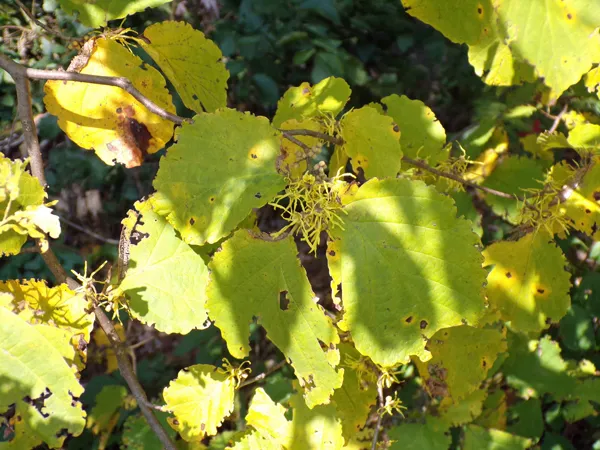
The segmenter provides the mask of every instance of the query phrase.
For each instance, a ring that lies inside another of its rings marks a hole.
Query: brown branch
[[[380,379],[377,384],[378,398],[378,416],[377,421],[375,425],[374,433],[371,446],[371,450],[376,450],[378,442],[382,419],[383,415],[380,411],[384,406],[385,403],[383,395],[383,387]]]
[[[61,216],[58,216],[61,221],[75,229],[84,233],[102,242],[114,245],[119,245],[119,240],[107,238],[99,234],[65,218]]]
[[[284,138],[288,139],[291,142],[297,145],[302,148],[305,152],[309,152],[310,151],[310,147],[309,147],[301,141],[291,135],[290,135],[285,132],[282,133],[282,134]]]
[[[167,111],[146,97],[139,91],[138,91],[128,79],[123,77],[113,77],[83,74],[75,72],[71,72],[48,70],[43,70],[28,68],[16,63],[0,54],[0,68],[2,68],[12,75],[17,75],[22,78],[42,80],[54,80],[80,82],[118,87],[127,92],[147,108],[151,112],[165,119],[180,125],[185,122],[191,122],[191,120],[176,115]]]
[[[322,140],[327,141],[336,145],[343,145],[343,140],[339,138],[323,133],[316,131],[305,129],[293,129],[291,130],[280,130],[284,135],[291,136],[301,135],[315,137]]]
[[[49,27],[38,20],[35,17],[20,0],[14,0],[17,4],[29,19],[35,24],[44,30],[48,33],[56,36],[64,40],[72,41],[77,39],[62,34],[61,32],[50,29]]]
[[[517,195],[507,193],[490,188],[482,186],[464,179],[454,174],[438,170],[421,161],[404,156],[402,160],[414,166],[422,169],[441,177],[451,179],[465,185],[489,194],[504,198],[520,200],[524,200],[524,198]]]
[[[554,121],[550,129],[548,129],[548,133],[554,133],[558,127],[561,121],[563,116],[568,110],[568,106],[565,104],[561,111],[559,113],[554,119]]]
[[[26,68],[1,55],[0,56],[0,67],[6,70],[13,79],[16,87],[18,104],[17,111],[22,124],[24,139],[29,155],[31,163],[31,170],[42,186],[46,186],[43,163],[32,110],[28,76]],[[96,306],[94,310],[96,318],[107,336],[112,347],[114,348],[120,370],[149,425],[154,432],[165,449],[176,450],[176,447],[148,405],[147,397],[133,370],[127,354],[127,349],[118,335],[112,322],[100,307]],[[59,283],[66,283],[72,290],[81,287],[75,280],[68,276],[65,270],[51,249],[41,252],[42,245],[39,239],[36,243],[44,260]]]

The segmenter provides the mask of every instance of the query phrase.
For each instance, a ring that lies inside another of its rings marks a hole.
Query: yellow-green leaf
[[[83,431],[85,424],[85,414],[78,399],[84,391],[75,374],[53,342],[37,330],[39,329],[5,307],[0,307],[0,377],[3,381],[0,385],[0,414],[6,413],[11,406],[15,403],[15,439],[8,445],[14,448],[32,448],[44,442],[52,448],[61,448],[66,437],[64,430],[69,434],[78,435]],[[24,401],[25,396],[40,403],[37,407]]]
[[[531,439],[511,434],[501,430],[492,429],[488,429],[475,425],[469,425],[465,430],[463,450],[479,450],[483,449],[492,450],[524,450],[529,448],[533,443]]]
[[[78,20],[85,25],[90,27],[97,28],[106,25],[108,21],[123,18],[127,16],[144,10],[162,5],[169,2],[171,0],[95,0],[91,1],[83,0],[59,0],[60,4],[67,14],[73,14],[78,13]]]
[[[412,100],[407,97],[394,94],[384,98],[380,101],[387,107],[386,112],[400,128],[400,143],[404,156],[426,160],[431,166],[447,158],[447,152],[443,151],[446,140],[445,130],[429,107],[419,100]]]
[[[141,165],[145,153],[154,153],[163,148],[173,135],[173,123],[154,114],[125,91],[118,87],[66,81],[48,81],[44,88],[45,93],[44,102],[49,112],[57,116],[60,128],[76,143],[83,148],[93,149],[106,164],[122,163],[128,168]],[[89,57],[82,68],[72,69],[83,74],[107,76],[127,77],[140,92],[159,106],[171,113],[175,112],[164,78],[158,71],[112,39],[96,38],[89,41],[84,47]]]
[[[344,326],[349,330],[358,351],[383,366],[392,366],[409,361],[411,355],[417,355],[422,361],[430,357],[424,345],[438,330],[464,323],[475,325],[484,312],[483,286],[486,274],[481,267],[482,257],[476,247],[479,243],[479,237],[472,232],[470,222],[457,217],[452,199],[419,181],[403,179],[372,180],[364,184],[355,192],[342,199],[345,204],[344,230],[335,229],[332,234],[341,240],[328,249],[328,259],[334,259],[333,282],[343,285]]]
[[[305,273],[297,257],[296,245],[291,237],[277,241],[265,240],[245,230],[240,230],[222,245],[221,250],[215,254],[209,266],[211,273],[207,291],[209,316],[220,330],[230,353],[237,358],[243,358],[249,354],[250,348],[248,340],[253,316],[265,329],[268,337],[282,352],[291,364],[297,377],[304,389],[305,397],[309,407],[329,402],[332,391],[342,385],[343,371],[336,371],[328,359],[328,353],[335,351],[339,338],[333,325],[316,301]]]
[[[286,411],[284,407],[274,402],[262,388],[258,388],[255,392],[250,404],[246,419],[247,425],[252,427],[258,431],[260,435],[281,442],[286,442],[290,429],[290,424],[285,417]]]
[[[517,241],[505,241],[492,244],[483,251],[485,259],[484,266],[494,266],[488,276],[487,294],[491,307],[499,310],[502,320],[511,322],[512,329],[525,332],[538,332],[548,327],[551,322],[557,322],[565,315],[570,305],[569,291],[571,286],[569,273],[565,271],[566,259],[559,248],[551,241],[551,237],[542,231],[526,235]]]
[[[279,100],[276,113],[273,119],[273,126],[280,127],[282,123],[290,119],[295,119],[299,121],[310,118],[321,118],[326,116],[334,119],[342,110],[349,99],[351,92],[350,88],[346,82],[340,78],[330,77],[325,79],[313,86],[306,82],[297,87],[293,87],[287,90],[283,97]]]
[[[499,353],[506,351],[507,346],[503,335],[495,329],[483,329],[466,326],[460,326],[440,330],[431,338],[426,348],[432,354],[432,358],[425,363],[419,365],[419,371],[425,382],[425,386],[434,386],[437,391],[444,391],[456,402],[460,401],[472,392],[477,390],[486,377],[488,370],[491,369]]]
[[[131,236],[136,237],[130,245],[129,268],[118,289],[129,297],[129,307],[133,317],[163,332],[185,334],[195,328],[202,328],[207,319],[207,313],[205,307],[205,291],[208,275],[207,267],[202,257],[179,237],[173,227],[153,210],[149,201],[137,202],[135,206],[140,216]]]
[[[423,423],[403,423],[390,429],[388,433],[389,438],[392,442],[389,450],[448,450],[452,441],[449,431],[441,427],[436,427],[434,422],[430,420],[429,422]]]
[[[390,117],[384,116],[371,107],[366,106],[359,109],[351,111],[344,115],[340,122],[341,132],[340,134],[343,140],[343,152],[351,159],[351,163],[355,171],[362,169],[366,178],[379,177],[393,177],[397,175],[401,166],[401,159],[403,155],[399,141],[400,135],[399,128]]]
[[[234,405],[235,383],[234,379],[221,371],[216,366],[197,364],[180,371],[177,378],[171,381],[168,387],[162,392],[166,403],[166,409],[174,414],[175,418],[168,419],[171,426],[187,441],[197,441],[206,436],[213,436],[225,418],[231,414]]]
[[[219,48],[200,31],[183,22],[166,21],[150,25],[140,37],[144,49],[153,59],[173,84],[185,105],[190,109],[198,113],[205,111],[210,112],[226,106],[227,98],[227,81],[230,75],[222,61],[222,54]]]
[[[154,209],[174,226],[185,242],[194,245],[213,243],[226,236],[255,208],[261,207],[272,199],[285,186],[284,177],[276,171],[276,161],[280,153],[279,134],[265,118],[226,109],[212,114],[202,114],[195,116],[193,124],[184,124],[178,134],[178,141],[161,160],[159,170],[153,184],[157,191],[151,199]]]

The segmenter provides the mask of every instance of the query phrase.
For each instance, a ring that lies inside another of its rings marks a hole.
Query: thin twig
[[[240,384],[240,388],[244,387],[263,380],[270,375],[275,372],[279,370],[287,364],[287,361],[284,359],[270,368],[264,372],[252,378],[247,380]]]
[[[119,240],[107,238],[97,233],[67,219],[59,215],[59,219],[66,224],[100,241],[113,245],[119,245]]]
[[[284,138],[288,139],[291,142],[297,145],[302,148],[305,152],[309,152],[310,151],[310,147],[309,147],[301,141],[291,135],[288,134],[284,132],[282,134]]]
[[[343,140],[339,138],[323,133],[316,131],[305,129],[293,129],[291,130],[280,130],[284,135],[291,136],[299,135],[315,137],[325,141],[327,141],[336,145],[343,145]]]
[[[18,103],[17,111],[22,124],[24,139],[30,160],[32,174],[36,177],[42,186],[46,186],[42,157],[32,110],[29,83],[26,68],[0,55],[0,66],[8,72],[15,82]],[[133,370],[127,354],[127,348],[121,340],[112,322],[100,307],[95,306],[94,310],[96,319],[104,331],[114,349],[121,374],[126,381],[133,395],[136,399],[143,415],[165,449],[170,450],[175,450],[176,447],[148,405],[148,399],[142,387]],[[66,283],[73,291],[81,286],[73,278],[69,277],[51,249],[42,252],[42,244],[40,240],[36,240],[36,244],[44,260],[59,283]]]
[[[550,129],[548,129],[548,133],[554,133],[557,129],[563,116],[568,110],[568,106],[566,103],[559,113],[554,119],[554,121]]]
[[[24,4],[20,0],[15,0],[15,1],[21,9],[27,16],[32,22],[50,34],[58,37],[64,40],[71,41],[76,40],[76,38],[70,37],[62,34],[61,32],[50,29],[48,26],[36,19],[32,12],[30,12]]]
[[[514,194],[511,194],[482,186],[464,179],[454,174],[438,170],[421,161],[404,156],[402,160],[412,165],[420,168],[436,175],[440,177],[444,177],[458,182],[462,184],[492,195],[504,198],[520,200],[523,202],[524,198]]]
[[[378,418],[375,426],[373,438],[371,446],[371,450],[376,450],[380,431],[383,414],[379,413],[385,404],[383,394],[383,387],[381,381],[378,381],[377,386],[378,384],[378,400],[379,404],[378,409]]]
[[[147,108],[151,112],[165,119],[180,125],[185,122],[191,122],[191,120],[176,115],[165,110],[149,99],[136,89],[128,79],[123,77],[113,77],[83,74],[75,72],[70,72],[27,68],[14,62],[8,58],[0,54],[0,67],[8,72],[11,76],[16,75],[29,79],[46,80],[54,80],[80,82],[118,87],[126,91]]]

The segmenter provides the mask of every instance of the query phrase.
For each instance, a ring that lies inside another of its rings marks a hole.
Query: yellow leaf
[[[183,22],[166,21],[149,26],[140,37],[144,50],[150,55],[172,83],[186,106],[198,113],[205,111],[209,113],[227,105],[227,82],[229,74],[222,61],[222,54],[219,48],[200,31]]]
[[[87,149],[94,149],[99,157],[107,164],[121,163],[129,168],[141,165],[145,153],[154,153],[163,148],[172,137],[174,124],[152,113],[125,91],[117,87],[66,81],[48,81],[45,86],[45,105],[49,112],[57,116],[60,128],[78,145]],[[76,60],[72,63],[78,67],[84,64],[79,73],[93,75],[127,77],[140,92],[159,106],[170,112],[175,112],[164,78],[159,72],[113,40],[102,38],[98,38],[86,45],[90,55],[87,61]]]

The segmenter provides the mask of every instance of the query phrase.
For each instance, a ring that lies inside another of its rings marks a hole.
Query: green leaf
[[[483,449],[490,450],[524,450],[528,448],[532,445],[532,441],[524,437],[513,435],[504,431],[493,429],[486,429],[476,425],[468,425],[465,430],[463,450],[479,450]]]
[[[207,293],[207,306],[210,317],[221,331],[230,353],[237,358],[245,358],[251,349],[248,342],[251,321],[256,317],[267,333],[267,337],[279,348],[293,367],[297,377],[304,389],[305,397],[309,407],[328,402],[333,390],[342,385],[343,372],[335,370],[329,359],[329,354],[337,352],[335,346],[340,340],[333,325],[317,303],[305,273],[297,257],[297,250],[292,237],[278,241],[268,241],[245,230],[240,230],[222,245],[221,250],[215,254],[209,266],[211,273]]]
[[[207,313],[205,307],[205,291],[208,275],[206,264],[200,255],[178,237],[174,229],[165,219],[154,212],[149,201],[137,202],[135,206],[141,216],[131,235],[140,239],[132,242],[129,248],[130,253],[129,268],[118,289],[129,297],[129,307],[133,317],[164,332],[185,334],[195,328],[202,328],[207,319]]]
[[[347,443],[360,430],[364,427],[372,407],[377,403],[377,390],[374,383],[364,383],[359,377],[357,371],[351,368],[348,363],[348,359],[357,360],[362,355],[351,345],[347,343],[343,343],[339,345],[341,363],[349,368],[344,370],[344,378],[342,386],[334,391],[332,399],[337,409],[339,418],[341,419],[343,435]]]
[[[140,37],[144,49],[153,59],[173,84],[185,105],[190,109],[198,113],[205,111],[212,112],[227,105],[227,82],[229,74],[222,61],[222,54],[216,44],[205,37],[204,33],[183,22],[166,21],[150,25]]]
[[[81,0],[58,0],[60,4],[67,14],[72,14],[79,13],[78,20],[87,26],[97,28],[106,25],[108,21],[123,18],[127,16],[144,10],[162,5],[169,2],[171,0],[94,0],[93,2]]]
[[[457,218],[452,199],[439,193],[422,182],[403,179],[372,179],[342,200],[345,204],[344,230],[334,229],[333,233],[340,241],[331,243],[327,253],[334,285],[341,283],[343,291],[344,324],[350,332],[359,352],[370,357],[375,363],[385,366],[395,366],[409,361],[411,355],[417,355],[422,361],[428,359],[430,353],[425,350],[426,341],[440,329],[465,323],[475,325],[484,312],[483,288],[485,273],[481,267],[482,258],[476,247],[480,240],[472,231],[469,221]]]
[[[478,389],[495,362],[499,353],[505,352],[507,348],[504,336],[498,331],[494,329],[483,329],[465,326],[442,329],[432,336],[426,348],[433,356],[425,363],[417,363],[419,371],[427,386],[435,386],[436,396],[442,391],[448,392],[444,396],[449,396],[456,402],[464,398],[472,392]]]
[[[448,450],[452,441],[450,434],[447,430],[431,421],[423,424],[419,423],[403,423],[390,429],[387,434],[392,442],[390,450],[420,450],[424,449],[431,450]]]
[[[439,420],[441,424],[448,428],[466,424],[471,422],[476,418],[480,416],[482,412],[484,403],[487,397],[487,390],[476,390],[471,393],[465,398],[455,403],[450,397],[446,397],[441,401],[438,409],[440,415]]]
[[[379,177],[394,177],[400,172],[402,153],[399,140],[400,134],[398,126],[393,122],[392,118],[382,115],[374,108],[366,106],[359,109],[351,111],[344,115],[340,122],[341,136],[344,142],[342,147],[344,154],[351,158],[352,167],[357,173],[359,168],[363,170],[366,178]]]
[[[509,433],[530,438],[537,442],[543,434],[544,428],[544,423],[542,415],[541,403],[539,399],[535,398],[531,398],[511,407],[508,412],[509,424],[506,429]]]
[[[287,90],[283,97],[279,101],[277,107],[277,111],[273,120],[273,126],[278,127],[284,122],[290,119],[295,119],[299,121],[310,118],[318,118],[328,115],[334,117],[340,113],[350,98],[351,90],[347,83],[341,78],[330,77],[325,79],[313,86],[306,82],[297,87],[293,87]]]
[[[509,156],[500,162],[488,178],[483,182],[483,186],[501,191],[507,193],[521,196],[526,195],[528,189],[539,189],[543,188],[544,172],[543,166],[538,162],[532,159],[513,156]],[[494,213],[507,218],[511,223],[517,223],[519,214],[519,204],[516,200],[504,198],[493,195],[486,195],[485,200],[491,206]]]
[[[596,154],[600,153],[600,125],[585,123],[576,125],[569,133],[568,141],[572,148],[576,149],[580,152],[585,153],[592,153]]]
[[[123,425],[123,432],[121,440],[122,443],[121,448],[124,450],[163,450],[164,448],[161,443],[157,440],[156,434],[149,425],[142,413],[129,416]],[[175,439],[176,432],[169,427],[167,420],[168,414],[160,411],[153,411],[153,413],[158,419],[164,429],[171,439]],[[190,445],[190,450],[193,450]]]
[[[285,185],[283,176],[277,173],[275,163],[279,153],[279,133],[271,127],[267,119],[226,109],[212,114],[203,114],[195,116],[193,124],[184,124],[178,136],[178,141],[161,160],[159,170],[153,184],[157,192],[151,199],[154,209],[171,223],[187,243],[194,245],[213,243],[226,236],[255,208],[261,207],[272,199]]]
[[[494,6],[498,16],[498,26],[504,33],[511,51],[521,59],[526,60],[535,67],[536,75],[544,79],[544,83],[552,89],[555,98],[572,85],[578,82],[584,74],[592,68],[592,64],[600,61],[600,37],[598,30],[600,23],[600,4],[592,0],[572,0],[568,2],[524,2],[520,0],[493,0]]]
[[[596,343],[595,339],[593,322],[594,318],[590,313],[580,306],[576,304],[572,304],[567,313],[560,322],[560,337],[566,348],[574,351],[583,352],[594,349]]]
[[[91,428],[93,433],[98,434],[105,431],[114,429],[119,413],[128,394],[127,390],[124,386],[114,385],[105,385],[102,389],[96,396],[95,400],[96,402],[87,418],[86,428]]]
[[[540,231],[526,235],[517,241],[497,242],[486,248],[483,254],[485,258],[484,266],[494,266],[488,276],[488,300],[492,308],[497,309],[503,321],[511,322],[511,329],[526,332],[538,332],[548,327],[550,323],[559,321],[566,313],[570,305],[569,291],[571,286],[570,275],[565,269],[567,261],[562,252],[552,241],[547,233]]]
[[[386,112],[400,128],[400,143],[404,156],[426,160],[429,164],[434,166],[439,162],[447,158],[447,153],[443,151],[446,140],[445,130],[429,107],[419,100],[412,100],[407,97],[394,94],[380,100],[387,108]]]
[[[164,389],[163,394],[166,404],[166,409],[174,414],[175,419],[169,418],[169,423],[181,436],[185,440],[190,442],[199,440],[206,436],[212,436],[217,433],[217,429],[226,417],[232,413],[234,405],[235,380],[215,366],[198,364],[180,371],[176,379],[171,381],[168,387]]]
[[[14,426],[16,438],[7,446],[17,448],[32,448],[44,442],[52,448],[61,448],[66,436],[63,430],[70,434],[78,435],[83,431],[85,424],[85,415],[78,400],[83,391],[76,375],[56,348],[56,343],[42,334],[37,327],[32,325],[6,308],[0,306],[0,392],[0,413],[6,413],[14,403],[17,420]],[[40,403],[37,407],[23,401],[25,396]]]

